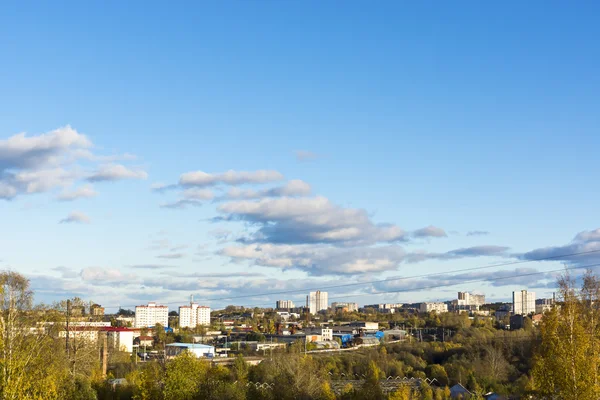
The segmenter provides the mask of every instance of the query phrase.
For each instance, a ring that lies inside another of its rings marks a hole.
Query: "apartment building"
[[[479,307],[485,304],[485,294],[474,294],[467,292],[458,292],[458,296],[456,301],[456,305],[461,306],[475,306]]]
[[[436,311],[434,312],[441,313],[448,312],[448,307],[446,303],[440,302],[423,302],[425,303],[420,303],[419,310],[421,312],[426,313]]]
[[[135,311],[135,328],[154,327],[158,323],[165,327],[169,326],[168,325],[168,307],[163,305],[159,305],[154,302],[150,302],[146,305],[136,306]]]
[[[536,299],[535,302],[535,313],[538,314],[542,314],[546,312],[547,311],[551,310],[555,303],[555,300],[552,298],[545,298],[541,299]]]
[[[513,315],[526,315],[531,314],[536,312],[536,308],[535,293],[526,290],[522,290],[517,292],[515,290],[513,293]]]
[[[310,292],[307,298],[307,306],[311,314],[316,314],[321,311],[328,309],[328,292],[315,291],[317,292]]]
[[[293,301],[289,300],[279,300],[277,301],[276,302],[276,309],[281,310],[286,310],[293,309],[295,306]]]
[[[179,328],[194,328],[199,325],[206,326],[210,325],[210,315],[211,311],[210,307],[206,306],[201,306],[196,303],[191,303],[190,305],[180,306],[179,309]]]

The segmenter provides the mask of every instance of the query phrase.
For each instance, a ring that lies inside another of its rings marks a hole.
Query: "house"
[[[133,352],[133,348],[134,338],[140,336],[141,329],[139,329],[120,327],[106,327],[101,329],[106,333],[108,340],[109,345],[115,350],[129,352]]]
[[[141,347],[147,346],[148,347],[152,347],[154,344],[154,338],[151,336],[139,336],[134,340],[134,344],[135,344]]]
[[[473,394],[465,388],[462,384],[458,383],[457,384],[451,387],[450,390],[450,398],[466,399],[470,398]]]
[[[531,318],[534,325],[538,325],[541,321],[542,320],[544,315],[542,314],[536,314],[531,317]]]
[[[172,343],[166,345],[166,353],[167,357],[174,357],[182,353],[187,351],[193,354],[198,358],[202,358],[205,357],[209,358],[213,358],[215,354],[215,347],[208,345],[192,343]]]

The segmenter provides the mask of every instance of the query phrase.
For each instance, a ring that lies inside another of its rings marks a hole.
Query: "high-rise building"
[[[320,311],[328,309],[328,292],[315,291],[317,292],[311,292],[307,297],[307,306],[311,314],[315,314]]]
[[[201,306],[196,303],[191,303],[190,305],[180,306],[179,309],[179,328],[194,328],[199,325],[207,326],[210,325],[210,315],[211,311],[210,307],[206,306]]]
[[[536,312],[535,292],[529,292],[526,290],[522,290],[517,292],[513,292],[513,314],[517,315],[527,315]]]
[[[158,305],[154,302],[150,302],[146,305],[136,306],[135,313],[135,328],[154,327],[158,323],[165,327],[169,326],[168,325],[168,306]]]
[[[276,309],[280,309],[278,310],[285,309],[291,309],[295,307],[294,302],[290,300],[280,300],[276,301]]]

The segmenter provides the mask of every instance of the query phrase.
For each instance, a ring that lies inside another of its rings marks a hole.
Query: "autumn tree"
[[[65,356],[64,347],[59,347],[53,336],[56,332],[56,325],[43,323],[50,322],[53,317],[46,309],[33,307],[33,294],[29,287],[29,281],[23,276],[15,272],[0,272],[0,398],[4,400],[31,399],[58,399],[69,398],[68,387],[72,381],[69,375]]]
[[[598,399],[599,389],[597,384],[598,374],[597,353],[598,349],[597,290],[598,284],[596,279],[588,272],[584,280],[584,287],[580,292],[575,288],[574,281],[567,273],[559,279],[559,289],[560,307],[556,307],[546,313],[541,325],[541,344],[534,359],[533,377],[535,389],[540,395],[555,399]]]

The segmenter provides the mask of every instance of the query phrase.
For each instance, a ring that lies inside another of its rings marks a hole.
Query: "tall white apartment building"
[[[320,311],[328,309],[328,292],[315,291],[317,292],[310,292],[307,298],[307,306],[311,314],[315,314]]]
[[[448,312],[448,307],[446,303],[440,302],[423,302],[425,303],[420,303],[419,310],[419,311],[424,313],[426,312],[430,312],[434,311],[438,313],[441,313]]]
[[[522,290],[518,292],[513,292],[513,314],[518,315],[527,315],[536,312],[535,292],[529,292],[526,290]]]
[[[210,307],[206,306],[201,306],[196,303],[192,303],[189,305],[179,307],[179,324],[180,328],[194,328],[199,325],[207,326],[210,325],[210,315],[211,311]]]
[[[295,307],[294,302],[290,300],[279,300],[277,301],[276,302],[276,309],[291,309]]]
[[[158,305],[154,302],[150,302],[146,305],[136,306],[135,311],[135,328],[154,327],[158,323],[165,327],[169,326],[168,325],[168,306]]]

